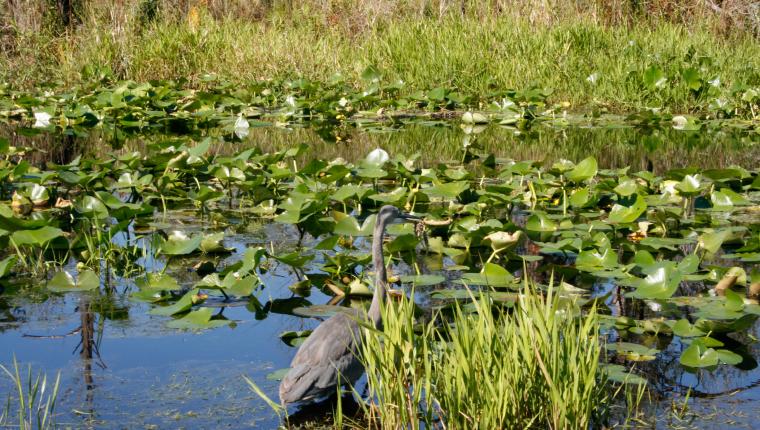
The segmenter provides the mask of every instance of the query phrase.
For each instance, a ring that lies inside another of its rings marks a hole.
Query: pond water
[[[13,359],[51,377],[60,371],[61,385],[57,408],[57,423],[68,428],[275,428],[280,420],[246,385],[243,376],[251,378],[272,398],[276,400],[278,381],[266,378],[274,371],[287,367],[296,350],[281,340],[280,333],[314,328],[320,320],[293,315],[292,308],[336,302],[333,297],[315,288],[295,293],[289,287],[303,278],[301,274],[319,271],[325,262],[324,255],[308,251],[323,239],[306,234],[300,242],[297,227],[220,203],[204,214],[185,204],[170,205],[165,213],[157,203],[154,214],[140,226],[133,224],[113,237],[114,244],[137,244],[143,251],[133,264],[149,272],[163,271],[168,257],[155,255],[156,242],[134,236],[141,231],[180,230],[188,234],[224,232],[223,244],[232,251],[210,257],[179,257],[170,259],[166,272],[182,287],[190,288],[202,278],[192,266],[204,259],[212,260],[215,267],[224,268],[239,262],[248,248],[262,247],[273,256],[295,252],[316,255],[301,269],[273,260],[262,271],[253,299],[227,301],[212,295],[205,304],[233,324],[206,330],[182,330],[166,326],[171,317],[151,314],[154,304],[134,299],[135,277],[120,267],[105,277],[97,290],[62,294],[50,292],[46,283],[60,270],[77,273],[77,259],[68,257],[62,267],[52,267],[38,276],[11,277],[2,281],[0,297],[0,363],[7,367]],[[545,161],[547,165],[564,158],[577,162],[592,155],[602,168],[613,169],[631,165],[630,171],[649,170],[657,174],[689,166],[713,170],[738,165],[750,170],[760,167],[760,133],[752,129],[716,127],[695,131],[598,124],[563,127],[541,123],[528,130],[491,126],[473,130],[453,122],[412,123],[398,129],[297,127],[252,127],[242,139],[214,130],[195,131],[186,136],[96,131],[64,134],[5,125],[0,133],[12,146],[36,148],[25,158],[38,167],[47,162],[66,164],[80,156],[83,160],[121,155],[200,140],[206,136],[226,137],[226,141],[213,144],[209,151],[219,157],[257,148],[266,153],[305,144],[309,147],[292,161],[301,167],[316,158],[330,160],[341,157],[354,163],[379,146],[393,155],[419,153],[419,165],[460,164],[469,151],[494,154],[498,158]],[[656,426],[681,425],[697,427],[754,428],[760,404],[760,344],[760,324],[755,321],[740,333],[720,339],[744,358],[739,366],[721,365],[714,369],[687,370],[677,361],[686,347],[677,336],[659,336],[647,331],[606,329],[611,343],[620,340],[658,349],[657,359],[635,363],[635,370],[655,387],[655,407],[662,415]],[[591,297],[601,297],[611,317],[627,316],[640,321],[658,317],[679,320],[686,312],[673,306],[647,300],[623,299],[615,280],[576,272],[572,283],[587,289]],[[690,389],[690,411],[686,422],[676,422],[666,414],[674,400],[681,398]],[[444,267],[455,264],[450,257],[425,256],[420,263],[428,273],[452,276]],[[568,262],[546,258],[546,267],[536,272],[543,277],[554,267],[561,272]],[[711,265],[742,266],[749,275],[758,263],[717,260]],[[753,228],[760,224],[758,211],[732,223]],[[12,387],[4,374],[0,379],[0,398],[4,402]],[[353,244],[356,256],[367,252],[367,238],[358,238]],[[683,287],[702,294],[707,288],[701,280]],[[507,265],[513,274],[520,274],[522,263],[512,261]],[[401,275],[412,269],[403,262],[394,267]],[[518,249],[518,253],[531,253],[529,245]],[[611,360],[631,364],[619,356]]]

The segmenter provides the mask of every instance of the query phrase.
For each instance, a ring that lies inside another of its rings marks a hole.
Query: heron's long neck
[[[375,282],[375,288],[371,305],[368,314],[369,317],[377,329],[382,327],[382,322],[381,307],[385,300],[387,284],[387,276],[383,253],[383,238],[385,231],[385,221],[378,219],[374,229],[373,235],[372,250],[373,264],[376,275]]]

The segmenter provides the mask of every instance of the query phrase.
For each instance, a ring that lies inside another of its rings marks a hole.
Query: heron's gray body
[[[362,374],[364,369],[358,355],[362,339],[359,321],[364,320],[378,328],[382,327],[381,308],[386,296],[387,278],[382,249],[382,243],[386,225],[398,217],[410,218],[399,213],[398,209],[392,206],[383,206],[379,211],[373,235],[372,252],[373,263],[376,274],[375,289],[369,312],[340,312],[320,324],[300,347],[291,363],[291,368],[280,383],[279,394],[283,404],[315,400],[335,393],[338,385],[353,384]]]
[[[360,314],[339,312],[319,325],[300,347],[298,352],[291,363],[291,369],[280,383],[280,399],[285,404],[316,399],[334,394],[339,380],[341,384],[353,384],[362,375],[364,368],[358,357],[361,333],[357,319]]]

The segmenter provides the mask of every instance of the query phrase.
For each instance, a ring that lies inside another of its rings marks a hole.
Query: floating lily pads
[[[97,289],[100,285],[100,277],[93,271],[86,270],[79,272],[77,278],[67,272],[59,272],[54,275],[47,284],[47,288],[52,291],[57,292],[91,291]]]

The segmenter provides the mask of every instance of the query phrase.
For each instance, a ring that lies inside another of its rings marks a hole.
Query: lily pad
[[[100,285],[100,278],[95,272],[88,270],[79,272],[77,280],[69,272],[59,272],[55,274],[47,284],[47,288],[52,291],[58,292],[88,291],[97,289]]]
[[[168,322],[166,326],[176,329],[209,329],[229,325],[232,321],[225,319],[212,319],[213,313],[212,308],[201,308],[199,309],[188,313],[182,317]]]

